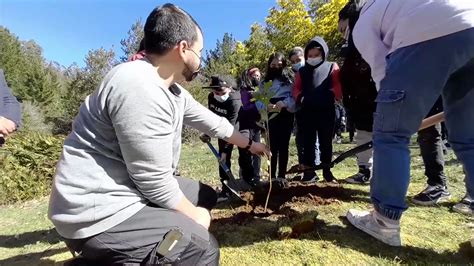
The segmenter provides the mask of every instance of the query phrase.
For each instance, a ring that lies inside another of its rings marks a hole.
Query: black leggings
[[[271,178],[279,177],[284,178],[286,173],[289,155],[289,143],[293,127],[294,121],[294,114],[289,112],[285,109],[282,109],[280,113],[275,117],[269,121],[269,126],[270,148],[272,153],[271,164]],[[278,165],[278,175],[276,175],[277,163]],[[272,113],[268,116],[271,117]]]

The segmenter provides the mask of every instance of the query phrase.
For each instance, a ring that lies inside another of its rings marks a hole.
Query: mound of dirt
[[[315,206],[326,205],[335,203],[339,203],[339,199],[348,199],[350,197],[341,186],[335,186],[312,184],[303,184],[299,182],[291,182],[285,187],[273,186],[268,205],[268,209],[274,212],[279,210],[281,206],[288,202],[309,204]],[[252,192],[246,192],[242,194],[243,198],[247,201],[248,205],[252,206],[253,208],[264,207],[267,196],[269,186],[265,185]]]

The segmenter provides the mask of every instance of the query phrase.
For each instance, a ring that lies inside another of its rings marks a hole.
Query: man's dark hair
[[[190,46],[198,39],[198,33],[197,29],[202,32],[202,30],[194,19],[187,12],[172,4],[168,3],[154,9],[147,18],[144,29],[144,41],[146,52],[150,54],[154,54],[163,55],[170,50],[181,41],[187,41]]]

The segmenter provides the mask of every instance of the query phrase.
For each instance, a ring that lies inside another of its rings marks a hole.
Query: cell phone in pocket
[[[179,241],[182,238],[183,234],[180,230],[176,229],[174,229],[166,233],[166,234],[163,240],[159,245],[156,251],[156,253],[162,256],[166,256],[176,245]]]

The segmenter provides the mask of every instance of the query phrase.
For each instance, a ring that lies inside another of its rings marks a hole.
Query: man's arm
[[[216,115],[196,101],[186,90],[182,90],[185,101],[184,118],[183,123],[196,129],[212,137],[220,138],[241,148],[246,148],[250,142],[248,138],[238,132],[234,128],[226,118]],[[249,151],[254,154],[265,155],[269,156],[271,154],[268,148],[264,144],[254,142],[249,148]]]

